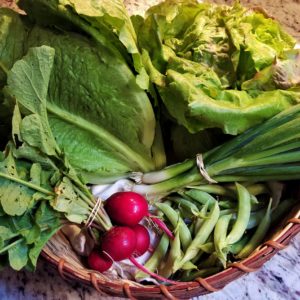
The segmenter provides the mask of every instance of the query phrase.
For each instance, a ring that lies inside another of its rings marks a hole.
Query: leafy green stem
[[[47,195],[54,196],[55,196],[55,193],[53,192],[36,185],[30,182],[25,181],[19,178],[14,177],[7,174],[1,173],[0,172],[0,177],[16,182],[28,187],[34,190],[38,191]]]
[[[15,246],[20,243],[24,240],[24,238],[20,238],[22,239],[19,239],[3,248],[0,250],[0,255],[4,253]]]

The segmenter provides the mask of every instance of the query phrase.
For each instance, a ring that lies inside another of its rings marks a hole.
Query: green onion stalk
[[[196,159],[187,160],[181,163],[170,166],[162,170],[139,175],[134,174],[134,178],[138,184],[133,185],[132,190],[138,193],[147,195],[163,193],[161,194],[167,194],[186,186],[191,185],[207,184],[208,181],[215,182],[226,182],[245,181],[252,182],[256,181],[283,180],[291,180],[300,179],[300,104],[299,104],[285,110],[263,123],[251,128],[240,135],[225,143],[203,154],[203,163],[205,170],[205,174],[198,169]]]

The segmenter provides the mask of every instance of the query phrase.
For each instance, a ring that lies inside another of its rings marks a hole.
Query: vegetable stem
[[[38,191],[47,195],[55,196],[55,193],[41,187],[29,182],[23,180],[3,173],[0,173],[0,177],[16,182],[28,187],[34,190]]]
[[[20,243],[24,240],[24,238],[20,238],[22,239],[19,239],[14,242],[10,244],[5,247],[3,247],[0,251],[0,255],[4,253],[15,246]]]

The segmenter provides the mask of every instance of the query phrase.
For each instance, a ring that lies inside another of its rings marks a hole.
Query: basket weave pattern
[[[171,299],[180,299],[189,298],[217,291],[221,289],[229,283],[247,273],[255,271],[262,267],[263,264],[274,256],[279,251],[285,248],[296,234],[300,232],[300,204],[287,217],[272,235],[259,247],[247,258],[239,262],[236,262],[230,265],[223,271],[206,278],[198,278],[192,282],[184,282],[169,286],[162,285],[158,286],[152,285],[143,286],[132,281],[119,279],[113,280],[105,277],[100,273],[80,267],[69,257],[63,258],[55,253],[47,244],[43,251],[43,256],[51,263],[57,266],[60,275],[64,278],[79,280],[84,283],[93,285],[99,292],[117,296],[126,297],[133,299],[160,299],[164,298]],[[64,239],[62,235],[58,234],[57,238],[61,238],[62,242],[69,243]]]

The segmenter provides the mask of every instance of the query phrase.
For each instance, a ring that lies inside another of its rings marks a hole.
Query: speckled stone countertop
[[[283,299],[290,300],[295,300],[300,299],[300,236],[298,234],[286,249],[278,253],[257,272],[245,276],[228,285],[219,292],[200,297],[201,300],[244,300],[248,299],[255,300],[279,300]],[[98,299],[117,299],[99,294],[97,291],[90,287],[83,286],[75,282],[67,282],[60,278],[56,270],[40,259],[36,272],[33,274],[25,271],[17,273],[7,269],[0,273],[0,300],[7,300],[74,300],[81,299],[85,300]]]

